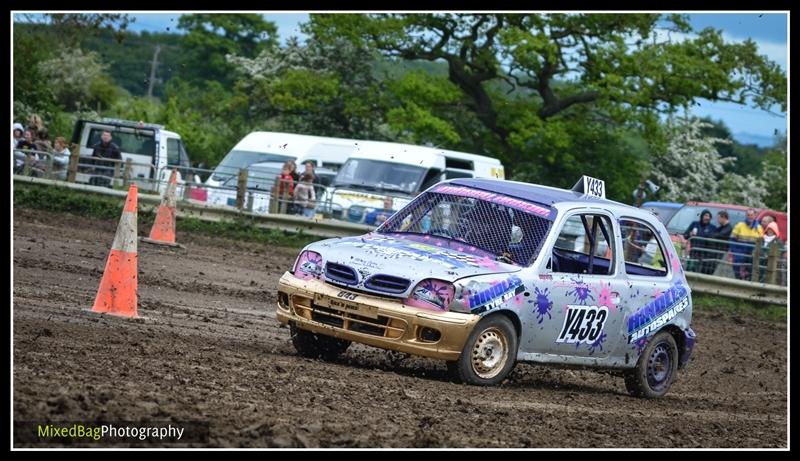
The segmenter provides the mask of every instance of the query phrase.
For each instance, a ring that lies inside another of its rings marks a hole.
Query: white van
[[[335,171],[344,163],[351,153],[357,150],[361,141],[350,139],[325,137],[274,132],[259,132],[250,133],[237,143],[216,168],[205,184],[209,185],[207,203],[218,205],[230,205],[230,189],[236,187],[239,170],[258,164],[270,171],[269,164],[281,165],[288,160],[295,160],[299,174],[303,171],[303,162],[312,161],[319,167]]]
[[[325,137],[274,132],[259,132],[248,133],[223,159],[206,182],[210,186],[218,186],[232,176],[238,175],[239,170],[257,163],[272,162],[282,163],[288,160],[296,160],[298,168],[302,172],[302,163],[310,160],[315,162],[317,166],[336,170],[341,166],[352,152],[357,149],[358,140]]]
[[[79,145],[80,160],[76,183],[104,183],[101,185],[110,185],[108,177],[114,173],[110,170],[95,170],[87,165],[92,162],[83,158],[92,157],[94,145],[99,142],[103,131],[108,130],[112,135],[112,142],[119,146],[123,160],[131,159],[134,164],[130,178],[144,190],[156,190],[155,180],[161,180],[161,190],[165,187],[163,182],[169,178],[171,167],[179,168],[178,182],[183,184],[183,176],[191,165],[180,135],[166,129],[161,125],[124,120],[105,118],[100,120],[79,120],[75,125],[71,142]]]
[[[505,179],[503,166],[499,160],[490,157],[430,147],[396,143],[372,141],[362,141],[358,148],[340,169],[334,182],[334,190],[330,193],[326,211],[334,218],[370,224],[370,213],[384,208],[387,197],[392,197],[392,210],[398,210],[421,192],[442,180],[458,178],[494,178]]]

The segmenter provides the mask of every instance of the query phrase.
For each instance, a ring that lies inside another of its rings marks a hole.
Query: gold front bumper
[[[456,360],[460,355],[466,341],[474,326],[480,319],[478,315],[450,312],[435,312],[403,305],[399,300],[377,297],[336,287],[317,280],[303,280],[286,271],[279,281],[277,318],[281,324],[292,323],[301,329],[382,348],[443,360]],[[438,340],[434,331],[439,331]]]

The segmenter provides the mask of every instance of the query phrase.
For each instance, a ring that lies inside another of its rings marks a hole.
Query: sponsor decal
[[[454,195],[479,199],[502,205],[541,216],[546,217],[550,217],[550,210],[546,208],[532,204],[526,201],[495,193],[463,187],[447,185],[441,185],[432,192]]]
[[[630,316],[628,320],[628,343],[633,343],[648,336],[656,331],[686,309],[689,305],[689,299],[686,289],[680,282],[667,290],[657,298],[650,302]]]
[[[470,295],[467,298],[467,305],[473,313],[478,314],[495,309],[499,307],[517,295],[525,291],[522,280],[516,276],[511,276],[510,278],[494,283],[488,288]]]
[[[576,347],[582,343],[587,343],[593,345],[601,338],[605,323],[608,317],[608,308],[604,306],[567,305],[567,310],[561,332],[556,340],[556,343],[576,344]],[[601,339],[598,345],[602,343]]]

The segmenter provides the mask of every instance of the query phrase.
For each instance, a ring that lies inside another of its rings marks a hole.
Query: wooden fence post
[[[755,282],[759,282],[760,268],[760,262],[761,248],[763,244],[763,240],[764,239],[760,238],[755,241],[755,246],[752,253],[752,262],[751,281]]]
[[[76,179],[77,172],[79,160],[79,147],[77,144],[73,144],[72,147],[73,148],[70,153],[68,168],[67,181],[74,183]]]
[[[238,179],[236,201],[236,207],[241,211],[244,207],[246,196],[248,174],[247,169],[240,169]]]

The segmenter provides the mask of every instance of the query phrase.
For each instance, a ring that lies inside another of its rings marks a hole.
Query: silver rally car
[[[650,398],[664,396],[690,357],[696,338],[690,326],[692,306],[690,289],[666,229],[653,213],[605,199],[604,182],[584,175],[571,191],[497,179],[457,179],[439,183],[421,194],[372,232],[363,236],[323,240],[304,247],[292,269],[279,280],[277,319],[290,326],[293,343],[302,356],[331,359],[345,351],[352,341],[446,361],[454,378],[473,385],[493,385],[502,381],[518,361],[603,369],[620,373],[630,394]]]

